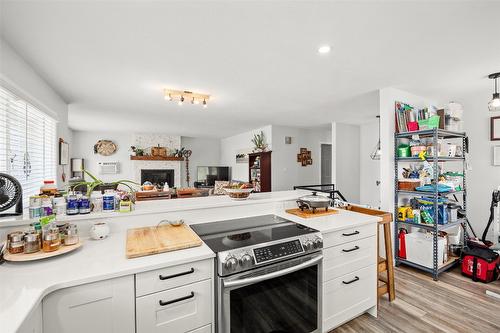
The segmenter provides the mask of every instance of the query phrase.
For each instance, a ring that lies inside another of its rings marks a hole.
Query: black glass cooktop
[[[193,224],[189,225],[214,252],[220,252],[268,242],[302,235],[317,232],[316,230],[274,215],[263,215],[244,218],[220,221],[211,223]]]

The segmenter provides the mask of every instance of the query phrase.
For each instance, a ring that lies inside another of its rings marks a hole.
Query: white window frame
[[[23,188],[23,201],[24,207],[28,206],[30,196],[38,194],[44,180],[57,180],[57,120],[42,110],[3,85],[0,85],[0,171],[13,176],[20,182]]]

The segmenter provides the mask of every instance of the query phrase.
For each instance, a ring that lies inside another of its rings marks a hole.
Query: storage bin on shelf
[[[400,190],[411,191],[415,191],[417,187],[421,186],[421,180],[419,179],[405,178],[407,179],[399,180],[398,183],[398,189]]]
[[[437,223],[441,225],[447,224],[449,222],[446,201],[445,199],[438,199],[438,219]],[[437,200],[433,198],[421,197],[423,198],[418,199],[419,207],[420,211],[426,211],[434,219],[434,200]]]
[[[407,260],[416,264],[432,269],[433,267],[433,237],[432,233],[412,232],[405,235],[406,255]],[[438,236],[437,250],[438,266],[446,262],[448,257],[447,252],[447,241],[445,237]]]

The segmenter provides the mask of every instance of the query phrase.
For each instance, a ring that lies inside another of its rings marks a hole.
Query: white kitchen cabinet
[[[376,247],[377,243],[375,235],[367,238],[362,239],[352,242],[333,247],[328,248],[324,250],[324,259],[323,263],[324,267],[323,272],[323,281],[325,282],[337,277],[344,275],[367,266],[375,264],[377,255],[377,251]]]
[[[211,259],[200,261],[154,270],[136,274],[136,295],[137,297],[173,288],[194,282],[212,278],[213,276],[213,260]]]
[[[324,234],[323,265],[323,283],[322,302],[323,332],[328,332],[342,324],[366,312],[375,314],[377,299],[377,253],[376,222],[365,225],[349,228]]]
[[[17,333],[42,333],[43,326],[42,321],[42,306],[38,305],[30,314],[25,320],[21,326],[17,331]]]
[[[48,333],[120,333],[135,333],[135,306],[134,275],[128,276],[101,281],[63,289],[54,292],[45,297],[43,301],[43,332]]]
[[[137,326],[137,333],[158,333],[163,332],[167,333],[174,332],[178,333],[190,331],[208,325],[212,323],[213,305],[212,291],[213,279],[209,279],[156,293],[136,298]]]
[[[358,316],[366,311],[376,305],[376,288],[377,284],[376,275],[376,265],[372,265],[353,272],[324,283],[323,288],[323,321],[324,331],[328,331],[333,328],[337,327],[343,323]]]

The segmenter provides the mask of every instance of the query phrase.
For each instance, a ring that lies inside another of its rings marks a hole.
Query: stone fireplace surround
[[[150,133],[136,133],[134,136],[134,146],[147,150],[148,148],[160,145],[167,148],[167,153],[169,153],[173,150],[181,148],[181,136],[173,136],[164,134]],[[174,184],[169,184],[169,186],[178,188],[181,187],[181,161],[159,161],[133,160],[134,170],[134,181],[140,183],[141,179],[141,170],[145,169],[170,169],[174,170]]]

